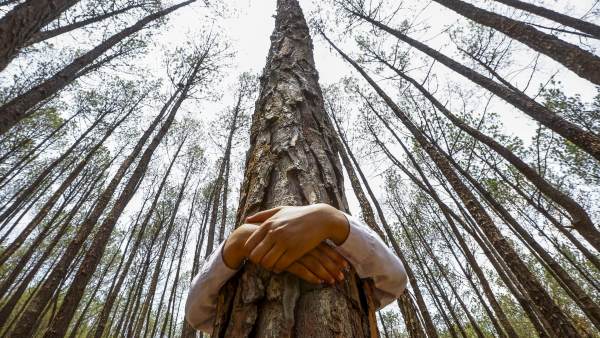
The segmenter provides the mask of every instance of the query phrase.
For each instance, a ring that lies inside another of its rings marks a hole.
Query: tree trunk
[[[363,217],[367,225],[371,228],[385,241],[385,237],[375,221],[374,214],[370,204],[363,191],[353,166],[350,160],[351,158],[378,212],[380,219],[394,250],[399,258],[401,259],[409,277],[409,280],[417,298],[421,314],[424,320],[425,328],[429,337],[437,337],[437,332],[417,284],[409,263],[405,258],[384,216],[381,208],[349,146],[343,134],[339,124],[334,114],[332,117],[339,136],[338,141],[336,145],[351,182],[353,189],[361,207]],[[410,313],[416,310],[408,297],[400,297],[398,300],[400,304],[400,308],[407,314],[403,316],[411,337],[421,337],[425,336],[419,322],[414,320],[417,318],[416,312]]]
[[[112,287],[103,303],[101,311],[98,316],[97,325],[94,331],[94,338],[101,338],[103,334],[111,311],[115,301],[128,274],[130,268],[136,256],[138,250],[142,242],[143,236],[161,196],[164,187],[182,147],[184,143],[183,141],[177,149],[158,187],[153,200],[139,228],[139,232],[125,263],[123,269],[123,271],[118,278],[116,284]]]
[[[570,321],[542,286],[507,240],[501,233],[490,216],[465,184],[460,179],[446,158],[432,145],[418,128],[412,123],[408,117],[359,65],[332,44],[335,49],[358,71],[380,96],[403,124],[411,133],[439,169],[463,202],[469,212],[492,244],[496,247],[503,258],[512,269],[519,281],[528,292],[540,311],[546,318],[550,318],[550,323],[557,334],[566,337],[580,337]]]
[[[538,6],[533,4],[517,0],[494,0],[494,1],[523,10],[536,15],[553,21],[591,35],[597,38],[600,38],[600,26],[592,23],[557,12],[545,7]]]
[[[68,245],[60,260],[43,284],[39,291],[22,315],[15,327],[15,336],[26,336],[33,328],[31,324],[40,315],[60,281],[64,276],[68,268],[72,263],[75,257],[90,234],[112,197],[128,169],[141,152],[143,146],[150,137],[179,92],[178,90],[169,100],[138,141],[127,158],[123,161],[107,187],[103,191],[97,199],[92,211],[78,227],[75,236]]]
[[[72,282],[58,313],[45,333],[46,338],[63,336],[87,285],[101,258],[117,220],[135,193],[146,171],[154,152],[170,128],[181,105],[186,98],[195,81],[200,68],[204,64],[200,58],[195,63],[188,78],[182,86],[180,96],[171,109],[170,113],[140,158],[139,162],[114,205],[97,231],[90,247],[87,251],[83,261]]]
[[[99,45],[78,58],[47,80],[31,89],[18,97],[13,99],[0,107],[0,135],[4,134],[8,130],[28,115],[30,109],[45,99],[53,95],[82,75],[89,71],[83,71],[95,60],[118,43],[128,37],[136,33],[145,27],[149,23],[195,1],[196,0],[188,0],[181,3],[149,15],[137,22],[133,25],[108,38]]]
[[[490,79],[459,63],[426,45],[407,36],[398,30],[389,27],[367,16],[354,12],[357,16],[416,48],[426,54],[477,84],[488,90],[525,113],[548,128],[567,139],[595,158],[600,161],[600,137],[583,129],[577,125],[567,121],[534,100],[523,94],[512,90]]]
[[[499,143],[492,138],[482,133],[478,130],[468,125],[451,112],[419,83],[415,80],[391,65],[383,59],[378,59],[383,62],[397,74],[417,88],[434,106],[456,126],[477,140],[486,145],[501,156],[512,165],[536,187],[553,201],[563,207],[571,216],[573,227],[591,244],[598,250],[600,250],[600,233],[596,228],[588,214],[580,205],[569,196],[553,186],[548,182],[530,166],[523,161],[510,150]]]
[[[497,30],[512,38],[549,57],[560,63],[581,77],[588,80],[597,85],[600,85],[600,58],[597,56],[577,46],[562,40],[553,35],[542,32],[531,26],[523,22],[516,20],[482,9],[460,0],[433,0],[443,6],[480,24]]]
[[[52,38],[75,30],[86,26],[109,18],[126,12],[132,9],[139,8],[144,4],[136,4],[138,3],[128,6],[106,13],[76,22],[50,30],[40,31],[35,34],[26,42],[24,48],[32,45]]]
[[[327,120],[312,53],[312,43],[306,23],[297,0],[277,0],[277,14],[270,52],[261,82],[261,89],[251,128],[251,139],[236,224],[240,224],[245,217],[260,210],[280,205],[302,205],[325,202],[343,211],[348,211],[344,194],[342,170],[334,152],[335,138]],[[212,337],[378,337],[371,285],[360,281],[355,273],[347,273],[346,281],[333,286],[318,286],[305,283],[288,273],[272,274],[248,263],[237,276],[231,279],[221,291]]]
[[[23,3],[16,6],[9,12],[4,15],[0,20],[0,73],[8,65],[30,38],[42,28],[57,18],[63,12],[78,2],[78,0],[28,0]]]

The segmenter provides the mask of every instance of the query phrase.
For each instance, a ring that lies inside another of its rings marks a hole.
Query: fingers
[[[282,207],[276,207],[276,208],[265,210],[257,213],[246,218],[246,222],[249,223],[258,223],[266,221],[268,219],[279,211],[280,211]]]
[[[334,284],[336,280],[336,277],[332,276],[328,271],[318,259],[311,255],[304,255],[299,261],[303,265],[309,269],[309,270],[323,281],[325,281],[331,284]]]
[[[272,270],[276,263],[285,252],[286,251],[285,247],[282,246],[276,243],[275,244],[264,256],[260,262],[260,265],[264,268],[268,270]]]
[[[343,266],[343,268],[348,268],[349,264],[347,260],[338,252],[334,249],[328,244],[324,242],[320,244],[317,248],[319,251],[325,254],[339,266]]]
[[[342,270],[344,266],[336,263],[323,252],[319,251],[318,247],[307,254],[310,255],[319,261],[324,268],[329,272],[329,274],[339,281],[343,281],[344,277]]]
[[[314,284],[320,284],[321,282],[320,278],[313,274],[310,270],[300,263],[293,263],[287,270],[287,271],[308,282]]]
[[[261,226],[250,235],[244,244],[244,252],[249,253],[253,251],[256,247],[260,243],[264,240],[270,230],[269,227],[263,227]]]
[[[260,263],[267,253],[272,249],[275,244],[273,237],[267,234],[262,241],[261,241],[249,252],[248,259],[252,262],[256,264],[260,264]],[[249,240],[250,241],[251,237]]]
[[[295,252],[294,248],[291,249],[286,251],[279,259],[274,266],[272,270],[278,273],[287,269],[290,265],[298,260],[302,255],[302,253],[299,253],[299,254]]]

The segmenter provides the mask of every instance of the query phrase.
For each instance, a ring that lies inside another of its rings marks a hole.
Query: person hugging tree
[[[361,221],[327,204],[315,204],[306,206],[283,206],[263,211],[246,218],[245,223],[236,229],[232,233],[210,256],[194,279],[188,294],[185,310],[187,322],[197,330],[211,333],[213,325],[217,300],[220,289],[241,267],[247,259],[273,273],[289,272],[310,283],[319,284],[333,284],[344,280],[343,271],[351,265],[362,279],[371,278],[375,287],[374,295],[380,309],[402,295],[407,284],[407,277],[403,264],[378,236]]]

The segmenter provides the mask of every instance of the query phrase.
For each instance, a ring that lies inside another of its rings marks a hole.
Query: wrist
[[[343,244],[347,238],[349,233],[349,224],[347,219],[344,213],[337,209],[324,203],[323,207],[326,214],[325,219],[329,220],[328,221],[326,226],[327,228],[327,237],[334,242],[338,246]]]
[[[243,243],[239,239],[237,235],[235,230],[230,237],[227,238],[223,246],[222,257],[225,264],[230,268],[234,270],[238,270],[245,257],[243,253]]]

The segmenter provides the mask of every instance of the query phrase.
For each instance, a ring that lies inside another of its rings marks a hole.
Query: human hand
[[[294,263],[285,270],[308,282],[315,284],[327,282],[332,284],[337,280],[341,281],[344,277],[342,270],[348,267],[349,263],[340,254],[325,243],[321,244]],[[223,259],[226,265],[233,269],[237,269],[248,255],[248,251],[244,249],[244,242],[260,227],[254,224],[243,224],[234,231],[226,241],[223,250]]]
[[[260,212],[247,218],[246,223],[262,222],[261,226],[245,242],[244,249],[248,253],[248,259],[254,263],[259,264],[267,269],[277,272],[283,271],[327,239],[330,239],[339,245],[345,241],[349,231],[349,226],[343,213],[327,204],[317,204],[306,206],[284,206]]]

